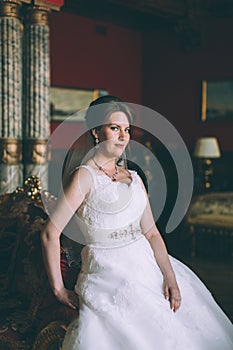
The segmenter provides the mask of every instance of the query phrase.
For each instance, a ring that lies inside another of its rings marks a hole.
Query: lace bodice
[[[89,170],[93,178],[93,182],[91,190],[86,197],[76,213],[77,215],[79,226],[86,240],[86,244],[102,247],[120,246],[138,238],[142,237],[140,222],[143,212],[146,206],[146,197],[139,177],[135,171],[130,171],[132,178],[132,182],[130,185],[120,182],[113,182],[110,178],[105,175],[98,174],[91,166],[86,165],[81,166]]]

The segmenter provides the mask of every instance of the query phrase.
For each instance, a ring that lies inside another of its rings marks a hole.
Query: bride
[[[233,350],[233,325],[216,303],[207,289],[194,273],[186,266],[168,254],[163,240],[155,224],[145,188],[137,173],[117,164],[116,159],[120,158],[129,141],[133,116],[128,106],[113,96],[104,96],[92,102],[86,114],[86,121],[96,145],[95,151],[83,165],[73,170],[54,211],[41,234],[44,261],[53,293],[59,301],[73,308],[79,308],[79,317],[70,324],[61,349],[66,350],[179,350],[183,349],[196,350]],[[74,213],[85,240],[85,246],[82,252],[82,267],[74,291],[68,290],[64,287],[60,267],[60,235]]]

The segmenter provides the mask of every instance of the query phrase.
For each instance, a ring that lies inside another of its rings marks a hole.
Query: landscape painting
[[[233,120],[233,80],[210,81],[204,80],[202,82],[202,113],[201,118],[203,122],[210,121],[226,121]]]
[[[61,122],[65,120],[74,122],[75,121],[84,121],[86,110],[90,103],[92,101],[101,96],[108,94],[107,90],[99,89],[84,89],[78,88],[56,87],[52,86],[50,89],[50,109],[51,121],[56,122]]]

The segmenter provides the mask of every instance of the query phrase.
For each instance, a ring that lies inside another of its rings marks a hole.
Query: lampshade
[[[220,150],[217,138],[215,137],[202,137],[204,138],[199,138],[196,143],[194,151],[194,156],[200,158],[216,158],[220,157]]]

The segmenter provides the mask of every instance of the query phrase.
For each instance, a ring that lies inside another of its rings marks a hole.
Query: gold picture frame
[[[201,119],[203,122],[222,121],[233,121],[233,80],[210,80],[212,81],[202,80],[202,102]]]
[[[84,121],[86,109],[89,106],[90,102],[101,96],[107,95],[108,94],[107,90],[101,89],[90,89],[74,88],[55,86],[50,86],[50,110],[51,122],[61,122],[65,120],[73,122],[80,122]]]

